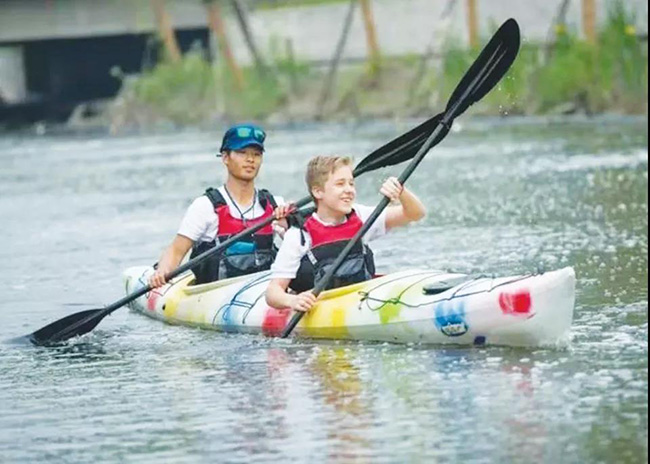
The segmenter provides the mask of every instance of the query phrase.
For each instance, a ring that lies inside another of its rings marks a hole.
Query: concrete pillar
[[[22,46],[0,46],[0,103],[7,103],[12,104],[24,102],[27,97],[25,71]]]

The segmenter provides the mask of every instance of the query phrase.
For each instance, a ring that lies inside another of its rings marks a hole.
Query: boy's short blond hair
[[[307,168],[306,181],[309,193],[313,195],[312,190],[317,187],[323,188],[329,176],[341,167],[352,165],[352,160],[350,157],[338,156],[316,156],[310,160]]]

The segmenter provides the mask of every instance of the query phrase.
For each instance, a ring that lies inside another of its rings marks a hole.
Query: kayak
[[[294,337],[403,343],[524,346],[546,346],[555,344],[566,336],[572,323],[575,300],[575,272],[571,267],[539,274],[504,277],[481,277],[430,270],[407,270],[386,275],[358,284],[323,292],[316,306],[302,319],[293,332]],[[259,334],[274,337],[280,334],[292,315],[290,310],[269,307],[265,300],[265,291],[270,279],[269,271],[201,285],[192,285],[195,277],[190,273],[179,277],[162,287],[152,291],[130,303],[131,309],[152,318],[176,325],[182,325],[233,333]],[[150,267],[134,267],[124,271],[126,294],[146,287],[148,278],[154,270]]]

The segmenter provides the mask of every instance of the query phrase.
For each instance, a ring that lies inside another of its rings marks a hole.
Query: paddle
[[[100,323],[102,319],[118,309],[153,290],[149,285],[126,296],[105,308],[87,310],[67,316],[48,325],[29,335],[30,341],[37,345],[48,345],[63,341],[90,332]],[[431,132],[440,124],[443,114],[435,116],[376,150],[361,161],[354,171],[355,176],[384,167],[394,165],[412,158],[426,141]],[[189,261],[165,276],[168,281],[192,269],[209,257],[226,249],[232,244],[253,234],[272,223],[273,217],[255,226],[245,230]],[[311,202],[311,197],[305,197],[296,203],[296,209],[301,208]]]
[[[517,56],[520,45],[520,31],[517,22],[513,19],[509,19],[498,30],[466,73],[452,94],[440,121],[399,178],[399,182],[403,185],[418,166],[432,146],[440,142],[447,135],[454,120],[473,104],[485,96],[501,79],[507,72]],[[385,196],[355,236],[342,251],[328,271],[316,285],[312,291],[316,297],[327,287],[335,273],[353,248],[378,218],[391,201]],[[305,312],[297,312],[286,326],[281,337],[286,338],[304,316]]]

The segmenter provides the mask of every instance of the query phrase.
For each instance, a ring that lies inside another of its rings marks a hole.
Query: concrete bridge
[[[121,83],[109,74],[112,66],[118,66],[127,73],[136,73],[153,64],[156,58],[150,37],[155,33],[155,23],[149,0],[0,0],[0,121],[3,116],[2,108],[11,105],[46,105],[51,113],[68,112],[76,103],[113,96]],[[381,51],[386,55],[423,54],[429,46],[441,47],[443,40],[450,38],[464,44],[469,38],[466,0],[372,0]],[[259,48],[268,55],[274,46],[284,53],[284,44],[290,41],[297,59],[312,62],[325,62],[331,58],[348,8],[348,2],[321,5],[250,11],[250,20]],[[524,40],[545,41],[563,0],[526,1],[517,0],[477,0],[480,35],[487,36],[495,25],[513,16],[521,23]],[[208,49],[210,44],[206,12],[201,0],[165,0],[182,50],[186,50],[197,40]],[[360,13],[357,9],[344,56],[347,60],[362,59],[366,56],[366,40]],[[237,60],[244,65],[252,60],[236,22],[227,17],[227,27]],[[626,0],[625,5],[637,13],[637,30],[647,35],[647,3],[643,0]],[[570,0],[566,21],[579,32],[582,27],[581,0]],[[607,10],[617,0],[597,0],[598,21],[604,21]]]

